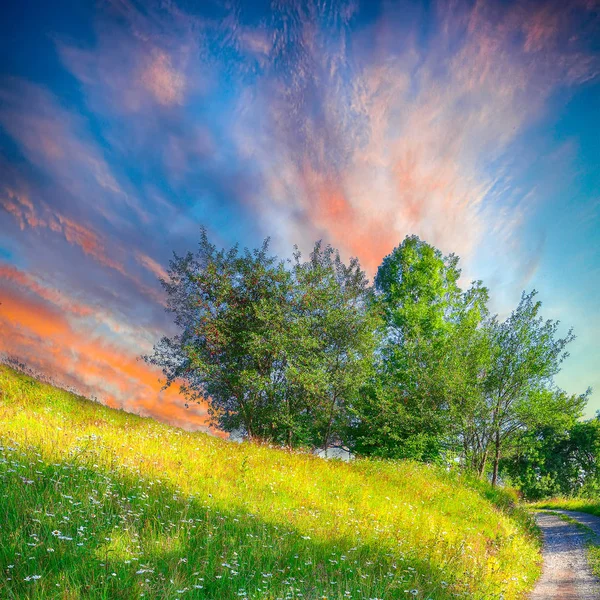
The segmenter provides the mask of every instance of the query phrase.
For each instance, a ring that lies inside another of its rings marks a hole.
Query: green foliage
[[[435,415],[433,417],[425,399],[419,407],[415,398],[402,398],[393,386],[386,383],[384,377],[378,375],[371,382],[363,387],[361,395],[352,407],[355,418],[347,432],[353,452],[359,455],[386,458],[398,458],[411,459],[429,462],[438,462],[442,448],[441,435],[434,428]]]
[[[600,517],[600,502],[597,495],[595,497],[589,498],[574,498],[556,497],[547,499],[543,499],[532,503],[529,505],[534,508],[547,509],[568,510],[588,513]]]
[[[440,336],[448,326],[448,312],[452,311],[461,293],[457,284],[460,273],[457,267],[458,257],[451,255],[444,257],[440,251],[415,236],[409,236],[392,253],[384,258],[375,278],[375,283],[385,315],[387,325],[390,330],[392,341],[427,340]]]
[[[376,343],[375,327],[376,316],[369,308],[370,292],[367,279],[357,260],[353,258],[347,267],[341,260],[338,253],[329,246],[324,247],[318,242],[306,262],[302,262],[300,253],[296,250],[292,272],[294,283],[292,313],[289,342],[289,355],[293,357],[287,374],[292,387],[305,404],[305,413],[311,425],[310,445],[326,447],[332,442],[343,443],[343,433],[347,427],[349,418],[348,408],[354,401],[361,385],[371,374]]]
[[[493,448],[493,467],[492,484],[497,480],[500,459],[504,450],[522,430],[531,428],[561,415],[551,407],[555,396],[553,392],[553,377],[559,372],[561,363],[567,356],[566,347],[574,338],[571,330],[564,338],[557,338],[558,321],[545,320],[540,316],[541,302],[535,301],[536,291],[527,294],[523,293],[518,306],[504,322],[493,319],[490,324],[492,355],[489,370],[485,378],[485,390],[489,400],[489,412],[487,423],[490,444]]]
[[[317,243],[306,262],[297,251],[290,269],[268,253],[268,240],[257,250],[240,253],[236,247],[228,251],[216,249],[203,230],[198,252],[171,260],[168,281],[162,282],[168,294],[168,308],[173,313],[180,333],[171,338],[163,338],[146,360],[162,368],[168,383],[181,382],[183,393],[190,399],[207,399],[213,424],[225,431],[240,429],[252,439],[259,439],[293,446],[325,446],[340,439],[340,432],[347,422],[346,406],[352,401],[361,383],[368,377],[375,345],[373,318],[368,310],[369,284],[356,258],[346,266],[331,247]]]
[[[543,319],[535,291],[522,294],[519,304],[504,321],[488,313],[488,291],[479,280],[462,290],[458,256],[445,255],[416,236],[409,236],[382,261],[372,290],[356,258],[346,266],[333,248],[318,243],[305,261],[298,250],[287,263],[269,255],[268,239],[258,250],[216,250],[203,230],[198,253],[173,258],[165,286],[179,334],[160,341],[147,361],[162,368],[169,384],[178,382],[189,399],[208,399],[212,423],[224,431],[240,430],[250,437],[292,447],[324,448],[332,444],[347,445],[358,455],[447,463],[458,461],[462,469],[482,478],[490,475],[494,486],[501,475],[522,487],[525,494],[532,497],[595,486],[595,476],[586,476],[585,487],[574,474],[580,467],[591,473],[591,464],[574,467],[585,462],[582,457],[569,458],[558,473],[559,464],[547,456],[575,451],[564,447],[566,437],[584,434],[575,428],[566,436],[565,423],[579,419],[587,395],[569,397],[553,384],[574,334],[558,335],[559,322]],[[582,438],[582,445],[595,443]]]
[[[277,428],[281,419],[280,410],[282,398],[287,394],[284,383],[287,343],[288,298],[291,292],[291,277],[283,263],[268,255],[268,242],[253,252],[247,250],[241,255],[236,247],[229,251],[219,250],[209,242],[207,235],[203,229],[197,254],[174,257],[170,264],[169,280],[162,283],[168,295],[168,308],[173,314],[180,333],[172,338],[163,338],[146,361],[162,367],[168,384],[177,381],[182,382],[182,391],[191,401],[200,397],[210,399],[210,411],[214,424],[227,431],[244,427],[250,436],[268,436],[267,427]]]
[[[407,237],[382,263],[375,280],[377,295],[373,305],[383,316],[384,341],[379,356],[378,372],[373,380],[366,385],[354,411],[357,417],[353,433],[353,444],[357,452],[389,457],[406,457],[430,461],[438,460],[452,448],[456,434],[466,434],[455,416],[462,418],[481,395],[478,381],[483,344],[478,328],[486,313],[487,290],[477,281],[464,293],[457,284],[460,275],[457,256],[447,256],[415,236]]]
[[[597,497],[600,490],[600,422],[596,419],[582,422],[577,420],[586,397],[569,397],[559,393],[556,408],[556,417],[543,426],[526,431],[520,436],[513,454],[501,463],[501,473],[520,488],[525,498],[529,500],[537,500],[554,496],[570,496]]]
[[[4,575],[0,582],[0,598],[56,598],[127,599],[131,598],[249,600],[295,598],[341,600],[347,598],[405,598],[414,589],[416,598],[494,600],[524,598],[539,572],[539,548],[526,513],[504,492],[456,473],[408,461],[357,460],[349,464],[249,443],[235,444],[198,432],[190,433],[85,400],[0,366],[0,561]]]
[[[486,457],[486,433],[485,422],[488,409],[488,404],[485,392],[485,378],[488,371],[491,358],[491,348],[489,330],[486,325],[488,292],[479,282],[474,282],[471,288],[464,293],[454,318],[454,325],[444,347],[441,376],[443,393],[447,399],[449,416],[448,434],[451,438],[453,451],[460,456],[465,469],[481,477],[485,473]]]

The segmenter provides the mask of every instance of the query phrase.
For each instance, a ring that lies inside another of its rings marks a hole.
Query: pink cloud
[[[245,98],[240,101],[236,137],[241,153],[264,166],[264,188],[253,202],[269,231],[281,231],[281,239],[300,241],[324,237],[350,255],[359,255],[370,272],[406,234],[416,233],[445,250],[473,259],[482,241],[502,247],[508,238],[518,238],[518,228],[532,201],[528,190],[512,190],[505,165],[511,158],[508,151],[522,133],[544,115],[546,101],[557,89],[579,84],[598,76],[598,61],[579,44],[555,45],[553,39],[568,32],[571,7],[557,3],[546,11],[478,2],[472,8],[466,3],[438,4],[439,27],[428,46],[416,45],[410,32],[399,28],[400,17],[391,6],[374,26],[354,36],[351,48],[343,43],[347,33],[343,27],[322,37],[299,10],[298,47],[302,49],[290,83],[267,79],[250,109]],[[502,205],[510,200],[510,209],[503,214]],[[496,200],[493,213],[488,210],[492,197]],[[511,190],[499,198],[500,189]],[[257,128],[269,131],[257,135]]]
[[[16,142],[29,162],[51,178],[56,190],[84,200],[92,210],[113,223],[119,223],[119,210],[125,205],[137,212],[141,211],[140,204],[136,197],[125,189],[110,168],[99,145],[91,136],[83,119],[78,115],[63,108],[57,98],[44,88],[21,79],[10,78],[0,81],[0,124]]]
[[[185,76],[180,72],[174,69],[170,58],[164,51],[156,50],[148,63],[143,69],[140,78],[145,88],[150,91],[158,102],[163,105],[179,104],[182,102],[185,90]]]
[[[17,219],[22,230],[27,226],[34,228],[46,228],[63,236],[66,241],[78,247],[87,255],[91,257],[100,264],[127,276],[124,266],[107,255],[105,245],[98,233],[66,216],[52,210],[46,205],[41,202],[41,211],[37,210],[27,196],[6,188],[0,196],[0,204]]]
[[[68,313],[84,317],[90,316],[96,313],[94,308],[90,306],[69,298],[61,291],[53,287],[46,286],[40,282],[37,278],[10,265],[4,265],[0,264],[0,278],[17,285],[23,289],[29,290],[41,298],[50,302]]]
[[[120,260],[111,256],[106,248],[110,247],[115,252],[124,257],[127,253],[120,243],[113,240],[109,242],[102,234],[87,226],[51,208],[41,200],[36,208],[26,193],[17,192],[9,188],[4,188],[0,193],[0,206],[16,219],[22,231],[28,227],[35,229],[46,229],[61,236],[70,244],[76,247],[100,265],[118,273],[134,285],[143,294],[159,304],[164,305],[165,301],[164,294],[156,285],[148,286]],[[137,262],[147,270],[155,275],[164,272],[154,260],[136,249],[135,254]]]
[[[58,41],[57,47],[64,64],[83,84],[90,103],[95,110],[109,110],[114,113],[149,113],[158,108],[166,109],[183,104],[187,97],[205,88],[208,79],[203,32],[205,25],[197,16],[181,13],[174,4],[163,5],[149,1],[142,9],[134,3],[123,1],[97,11],[95,22],[96,40],[92,46],[84,48]]]
[[[157,262],[153,259],[147,255],[141,252],[136,250],[134,254],[137,261],[141,265],[156,276],[158,278],[168,280],[169,278],[167,273],[165,269]]]
[[[103,116],[111,125],[105,132],[105,139],[112,149],[127,156],[140,156],[140,167],[151,169],[156,162],[163,167],[167,177],[175,186],[181,184],[182,178],[210,152],[215,153],[215,146],[207,127],[191,120],[184,107],[201,99],[210,87],[214,68],[206,51],[204,32],[206,25],[194,16],[181,14],[175,6],[150,3],[142,10],[133,3],[121,2],[110,6],[110,10],[98,10],[95,20],[96,40],[91,46],[82,47],[58,40],[57,49],[64,65],[80,83],[88,106],[94,112]],[[143,207],[135,206],[141,218],[145,218]]]

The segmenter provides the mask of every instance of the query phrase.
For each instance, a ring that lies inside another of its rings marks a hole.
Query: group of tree
[[[306,259],[296,248],[291,259],[283,260],[270,254],[268,240],[257,250],[217,249],[202,229],[198,252],[174,256],[163,284],[179,333],[162,339],[145,360],[162,368],[167,384],[178,383],[188,400],[207,401],[212,424],[224,431],[240,431],[250,439],[298,448],[323,448],[342,444],[358,455],[453,463],[496,483],[500,474],[533,496],[590,488],[599,480],[600,422],[580,420],[589,394],[569,395],[556,386],[554,379],[567,355],[567,345],[575,338],[570,330],[561,338],[557,321],[543,320],[535,291],[523,293],[517,306],[503,321],[489,312],[489,292],[479,280],[462,290],[457,255],[446,255],[415,236],[409,236],[382,261],[372,287],[356,258],[345,264],[335,249],[318,241]]]

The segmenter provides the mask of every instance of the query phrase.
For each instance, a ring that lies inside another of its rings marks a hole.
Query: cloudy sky
[[[600,408],[600,8],[599,0],[398,2],[308,0],[236,1],[19,1],[2,3],[0,23],[0,351],[19,356],[34,367],[110,404],[197,429],[205,421],[202,407],[185,408],[174,390],[161,392],[156,373],[136,358],[171,327],[159,281],[172,253],[195,248],[200,223],[206,225],[216,243],[254,246],[271,235],[275,251],[288,256],[294,243],[307,250],[317,238],[333,243],[345,257],[357,256],[372,277],[383,256],[411,233],[461,257],[464,280],[483,279],[491,291],[493,310],[504,316],[516,304],[523,289],[538,288],[546,316],[575,328],[577,339],[558,382],[573,394],[594,385],[589,414]]]

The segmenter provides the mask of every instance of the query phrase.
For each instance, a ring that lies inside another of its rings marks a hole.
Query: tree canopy
[[[168,383],[180,382],[182,391],[190,400],[207,399],[212,425],[226,431],[239,430],[250,438],[295,446],[327,446],[333,442],[341,442],[340,433],[347,421],[346,406],[351,403],[371,367],[376,335],[369,306],[370,291],[366,277],[356,259],[345,265],[333,248],[317,243],[307,260],[296,250],[289,264],[269,254],[269,240],[256,250],[217,250],[203,229],[197,253],[174,257],[170,264],[169,280],[162,282],[168,294],[168,310],[173,313],[180,333],[162,339],[145,360],[162,368]]]

